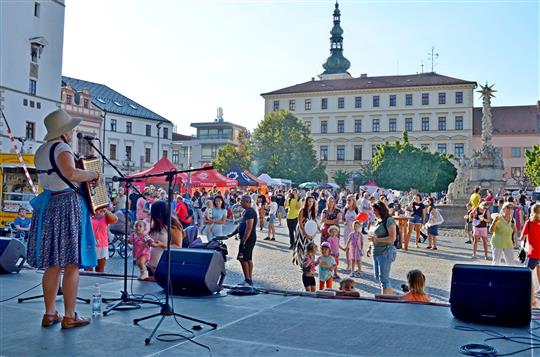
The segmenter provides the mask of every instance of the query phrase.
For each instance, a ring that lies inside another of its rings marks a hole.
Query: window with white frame
[[[405,105],[408,106],[412,106],[413,104],[413,95],[411,94],[406,94],[405,97]]]
[[[290,99],[292,100],[289,100],[289,111],[295,111],[296,104],[294,99]]]
[[[456,116],[455,119],[455,130],[463,130],[463,116]]]
[[[344,129],[345,121],[343,120],[338,120],[337,127],[338,133],[344,133]]]
[[[345,159],[345,145],[337,145],[337,154],[336,159],[339,161],[344,161]]]
[[[322,146],[320,146],[320,160],[323,161],[327,161],[328,159],[328,146],[324,145]]]
[[[438,117],[438,130],[443,131],[447,130],[446,129],[446,117]]]

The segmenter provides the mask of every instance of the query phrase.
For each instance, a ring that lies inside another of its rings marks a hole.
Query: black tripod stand
[[[147,176],[166,176],[168,183],[168,190],[167,211],[168,215],[167,240],[166,256],[167,262],[167,288],[165,291],[165,303],[160,303],[161,307],[160,312],[147,316],[132,320],[135,325],[142,321],[156,317],[161,316],[161,317],[157,324],[151,333],[150,336],[145,339],[145,344],[148,345],[165,318],[170,316],[184,318],[196,322],[210,326],[214,329],[217,329],[217,324],[201,320],[181,314],[176,313],[170,304],[171,280],[170,276],[171,272],[171,221],[172,211],[171,213],[173,190],[173,180],[176,174],[182,172],[186,172],[213,169],[211,167],[206,167],[204,168],[191,170],[166,172],[162,174],[150,175]]]
[[[120,298],[116,298],[112,299],[104,298],[103,302],[117,301],[110,305],[102,312],[105,317],[111,310],[128,310],[141,308],[140,307],[139,303],[144,303],[160,305],[158,301],[134,298],[128,294],[128,289],[127,285],[128,277],[127,278],[128,269],[127,265],[128,259],[127,245],[128,233],[128,224],[129,200],[126,196],[125,209],[125,219],[124,232],[125,236],[124,251],[124,264],[123,289]],[[129,191],[129,187],[133,189],[139,194],[141,193],[131,184],[138,179],[126,178],[120,170],[92,143],[92,140],[86,139],[91,147],[99,154],[101,158],[111,166],[119,175],[117,178],[117,176],[113,177],[113,181],[118,182],[126,182],[126,195]],[[85,139],[83,135],[78,136],[79,139]]]
[[[18,299],[18,303],[21,303],[25,301],[37,299],[42,298],[44,297],[43,293],[42,295],[38,295],[24,298],[20,298]],[[90,299],[80,298],[82,297],[76,297],[76,299],[85,303],[88,304],[90,303]],[[58,293],[57,291],[57,296],[63,296],[63,293],[62,286],[59,286]]]

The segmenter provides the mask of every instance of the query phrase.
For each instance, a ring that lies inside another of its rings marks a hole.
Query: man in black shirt
[[[245,210],[241,221],[237,229],[228,235],[228,237],[234,236],[236,234],[240,234],[240,242],[238,256],[237,258],[240,262],[245,279],[245,285],[253,286],[252,276],[253,268],[252,255],[256,240],[256,228],[257,214],[253,208],[251,208],[251,197],[247,195],[241,197],[241,204],[244,209]]]
[[[132,221],[134,221],[136,217],[137,203],[138,200],[141,196],[137,191],[133,190],[129,196],[130,207],[129,218]]]

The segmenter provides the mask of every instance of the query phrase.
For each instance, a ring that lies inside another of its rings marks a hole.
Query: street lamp
[[[157,140],[158,138],[157,145],[157,159],[159,162],[160,158],[160,129],[163,123],[161,121],[156,124],[157,130]]]

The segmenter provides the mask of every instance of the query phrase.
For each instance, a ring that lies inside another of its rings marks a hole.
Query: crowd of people
[[[257,236],[266,230],[266,241],[276,241],[276,227],[286,224],[288,231],[288,245],[306,291],[314,292],[318,286],[319,290],[333,288],[333,282],[341,282],[337,295],[360,296],[353,279],[360,277],[364,255],[372,260],[375,280],[381,287],[379,298],[430,301],[425,291],[426,276],[416,268],[407,274],[408,286],[404,286],[405,294],[395,296],[391,284],[391,269],[401,243],[401,237],[405,237],[403,249],[408,249],[408,237],[415,233],[415,248],[427,240],[426,249],[438,250],[438,227],[445,220],[439,209],[445,202],[445,194],[434,196],[411,192],[399,192],[377,188],[375,192],[314,189],[239,190],[197,189],[191,194],[175,193],[171,209],[167,202],[167,192],[149,185],[140,193],[136,190],[127,193],[121,188],[111,194],[112,204],[91,215],[78,187],[83,182],[96,185],[102,175],[98,172],[84,171],[76,167],[71,143],[74,128],[81,122],[60,109],[49,114],[44,120],[47,131],[44,142],[36,151],[35,162],[43,192],[31,201],[33,212],[31,223],[25,218],[26,212],[21,209],[15,224],[17,230],[28,237],[27,256],[30,266],[44,270],[42,282],[45,310],[41,324],[46,328],[59,322],[66,329],[84,326],[91,322],[75,311],[80,269],[105,271],[109,242],[110,226],[117,225],[119,231],[127,219],[130,230],[126,239],[133,247],[133,257],[140,270],[140,280],[150,279],[168,243],[174,248],[190,247],[190,238],[204,233],[210,241],[213,237],[224,237],[227,220],[239,225],[227,237],[238,236],[238,256],[244,276],[244,285],[253,286],[253,251],[256,246]],[[488,237],[492,252],[492,264],[518,265],[514,249],[528,247],[528,253],[520,252],[520,258],[531,270],[535,270],[540,283],[540,203],[536,203],[522,191],[517,198],[504,190],[495,195],[489,189],[482,197],[482,190],[478,187],[471,195],[464,218],[467,243],[472,243],[472,259],[477,257],[478,243],[482,242],[484,257],[489,260]],[[56,310],[56,297],[63,272],[64,317]],[[345,253],[346,269],[339,270],[341,252]],[[343,279],[339,274],[351,275]]]

